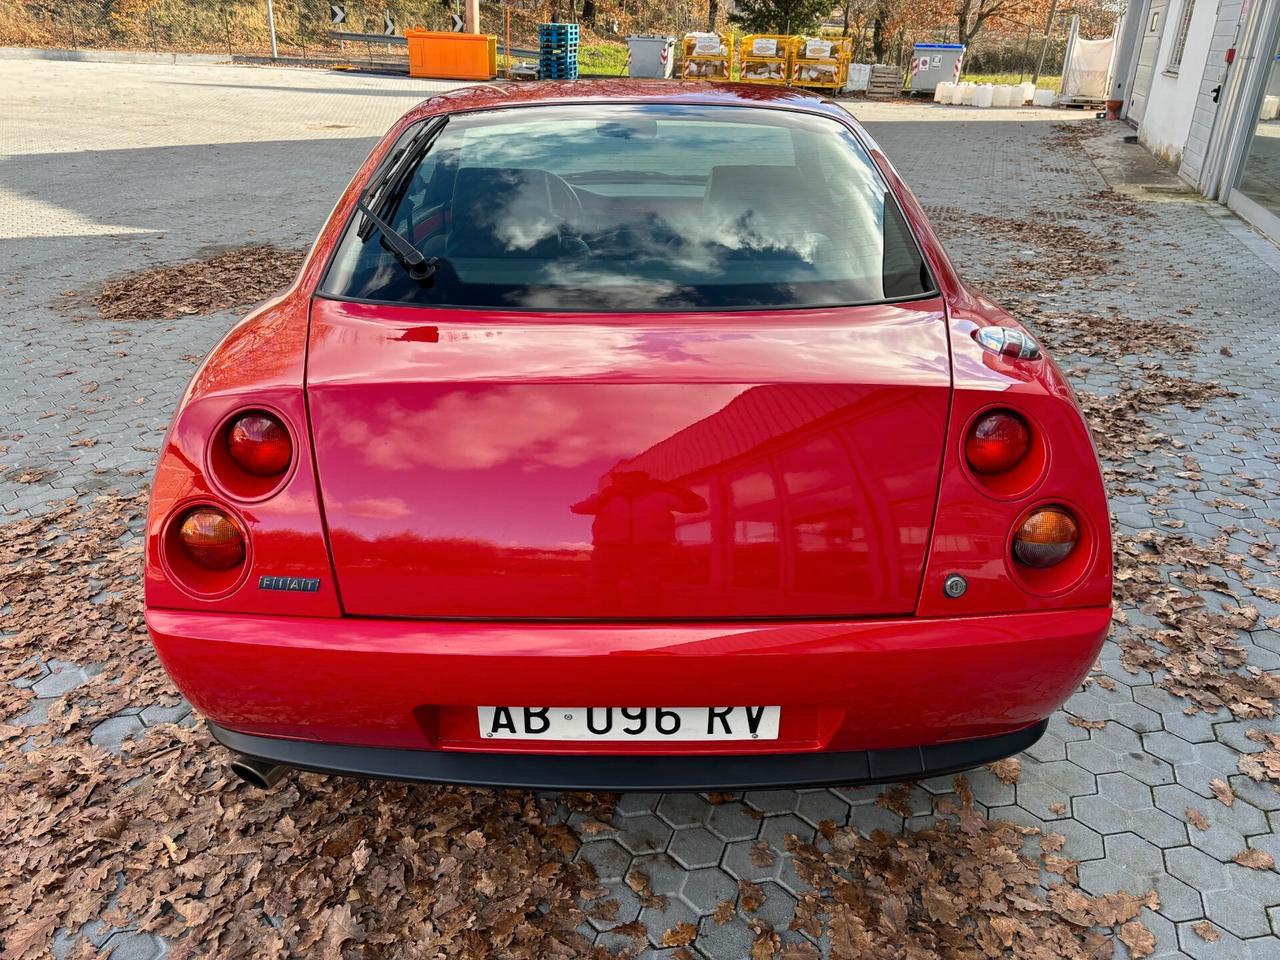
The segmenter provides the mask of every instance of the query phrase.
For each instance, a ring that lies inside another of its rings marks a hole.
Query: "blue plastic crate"
[[[540,67],[539,73],[540,79],[559,80],[577,80],[579,75],[577,65],[567,67]]]
[[[538,44],[545,44],[559,41],[576,43],[580,35],[576,23],[539,23],[538,28]]]

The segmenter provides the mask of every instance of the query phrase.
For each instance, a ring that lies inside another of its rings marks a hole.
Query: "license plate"
[[[733,707],[478,707],[479,729],[482,737],[489,739],[518,740],[593,741],[604,742],[777,740],[779,735],[780,706]]]

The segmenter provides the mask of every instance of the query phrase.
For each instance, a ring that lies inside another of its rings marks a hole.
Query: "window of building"
[[[1181,64],[1188,36],[1189,29],[1194,9],[1194,0],[1185,0],[1166,68],[1167,73],[1177,74]]]

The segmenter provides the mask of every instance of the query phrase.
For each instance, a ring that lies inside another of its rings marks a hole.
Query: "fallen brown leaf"
[[[1234,861],[1239,864],[1255,870],[1271,870],[1275,868],[1275,861],[1272,855],[1259,849],[1250,848],[1235,854]]]

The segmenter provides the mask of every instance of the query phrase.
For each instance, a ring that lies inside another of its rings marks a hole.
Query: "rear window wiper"
[[[382,217],[397,208],[416,169],[447,123],[447,117],[441,117],[424,125],[374,179],[365,190],[356,204],[364,219],[357,232],[361,239],[367,241],[375,228],[381,234],[387,247],[415,280],[426,281],[438,270],[439,258],[426,258],[409,240]]]
[[[366,217],[366,221],[380,232],[387,246],[396,258],[406,269],[412,278],[419,281],[426,281],[437,271],[440,261],[439,257],[426,258],[410,241],[372,211],[362,199],[358,203],[359,210]]]
[[[407,187],[412,174],[417,168],[422,158],[432,146],[448,122],[448,116],[442,116],[423,125],[398,154],[392,157],[386,165],[374,178],[362,193],[361,202],[364,206],[374,210],[377,216],[384,217],[393,211],[392,204],[398,205]],[[370,220],[360,225],[359,236],[367,240],[372,232]]]

